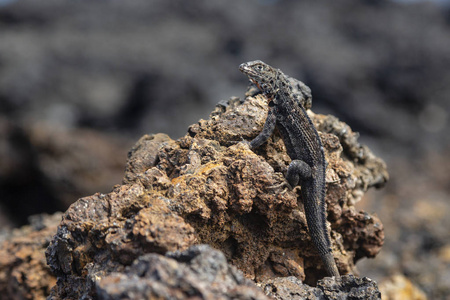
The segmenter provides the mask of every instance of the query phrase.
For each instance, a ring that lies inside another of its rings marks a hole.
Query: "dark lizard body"
[[[339,273],[331,251],[330,237],[326,227],[325,186],[325,176],[326,164],[323,147],[317,131],[307,114],[302,104],[300,96],[294,93],[290,82],[285,74],[261,61],[253,61],[239,65],[239,69],[265,94],[269,102],[269,111],[262,132],[250,142],[250,148],[254,149],[265,143],[272,134],[276,126],[283,140],[288,154],[292,160],[287,171],[286,179],[292,189],[300,183],[302,196],[309,232],[329,275],[338,277]]]

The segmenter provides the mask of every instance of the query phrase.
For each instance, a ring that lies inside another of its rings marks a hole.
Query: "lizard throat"
[[[257,80],[250,78],[250,81],[258,87],[263,93],[265,95],[271,100],[273,97],[273,96],[272,92],[270,92],[263,88],[259,82]]]

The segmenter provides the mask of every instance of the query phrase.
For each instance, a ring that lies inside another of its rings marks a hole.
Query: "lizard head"
[[[259,89],[267,95],[272,95],[276,90],[276,85],[275,81],[277,77],[277,69],[275,69],[269,65],[259,60],[249,61],[251,62],[244,63],[239,66],[239,70],[243,73],[249,77],[250,81],[257,85]]]

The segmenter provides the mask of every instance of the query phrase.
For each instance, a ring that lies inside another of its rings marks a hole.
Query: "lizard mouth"
[[[239,66],[239,70],[243,73],[247,75],[255,75],[255,73],[252,69],[247,63],[243,63]]]

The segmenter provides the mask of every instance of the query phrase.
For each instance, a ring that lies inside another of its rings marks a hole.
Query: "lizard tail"
[[[337,278],[341,277],[340,276],[339,272],[336,265],[335,261],[332,254],[330,253],[326,253],[328,254],[324,254],[322,257],[323,262],[327,271],[330,276],[334,276]]]
[[[302,196],[304,200],[304,206],[308,229],[312,239],[312,241],[315,245],[329,275],[339,277],[339,272],[332,254],[330,238],[326,225],[325,200],[325,190],[323,189],[318,191],[314,188],[318,185],[313,182],[308,185],[306,182],[303,182],[302,190]]]

